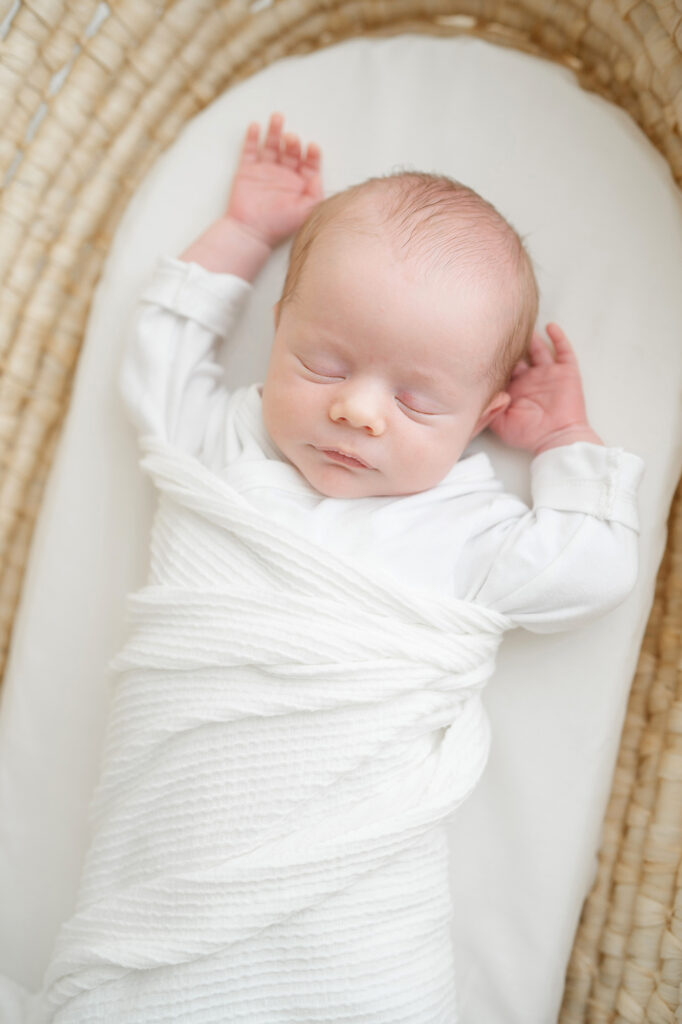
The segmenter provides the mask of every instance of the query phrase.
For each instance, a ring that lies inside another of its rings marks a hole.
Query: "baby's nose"
[[[347,390],[333,400],[329,412],[330,417],[334,422],[347,423],[351,426],[359,429],[363,429],[374,436],[379,436],[386,430],[386,424],[379,398],[367,389]]]

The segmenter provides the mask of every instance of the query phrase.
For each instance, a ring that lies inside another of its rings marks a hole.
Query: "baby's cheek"
[[[453,438],[448,431],[433,430],[414,432],[410,439],[411,443],[403,446],[404,457],[403,465],[406,472],[410,474],[417,490],[426,490],[438,484],[454,466],[461,452],[459,438]]]
[[[281,426],[285,421],[282,415],[280,404],[280,397],[276,388],[266,382],[263,392],[262,411],[264,424],[267,431],[274,442],[279,445],[281,432]]]
[[[263,395],[263,417],[266,428],[272,438],[280,447],[285,448],[288,438],[296,438],[307,411],[306,396],[296,382],[282,382],[272,381],[269,387],[266,383]]]

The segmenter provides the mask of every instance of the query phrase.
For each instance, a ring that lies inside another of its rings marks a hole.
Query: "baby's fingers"
[[[304,193],[308,196],[317,201],[321,200],[323,196],[322,184],[320,171],[321,163],[321,152],[319,147],[314,143],[309,143],[305,158],[301,164],[301,174],[305,181]]]
[[[554,361],[551,351],[542,337],[538,332],[533,332],[528,351],[532,365],[537,366],[549,365]]]
[[[321,151],[319,146],[315,143],[311,141],[308,145],[304,160],[302,161],[301,168],[302,172],[307,176],[319,173],[321,162]]]
[[[286,133],[283,137],[283,149],[281,155],[281,163],[296,170],[298,169],[301,157],[301,146],[298,137],[292,133]]]
[[[241,160],[245,162],[254,162],[258,157],[258,151],[260,131],[260,125],[256,122],[251,122],[247,129],[241,153]]]
[[[270,118],[264,143],[262,157],[265,161],[275,162],[279,160],[280,156],[282,129],[284,121],[284,116],[280,113],[273,113]]]
[[[557,363],[572,364],[578,363],[572,347],[567,337],[561,328],[556,323],[548,323],[546,329],[548,334],[553,343],[556,355],[556,359]]]
[[[515,365],[512,370],[510,376],[510,380],[513,380],[524,373],[529,369],[529,363],[525,360],[519,360]]]

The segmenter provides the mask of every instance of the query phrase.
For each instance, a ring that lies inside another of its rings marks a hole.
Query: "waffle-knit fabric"
[[[444,820],[472,790],[485,765],[490,735],[479,695],[509,619],[472,603],[413,592],[310,544],[266,518],[196,460],[150,437],[142,439],[143,465],[159,489],[149,584],[129,598],[130,636],[111,666],[118,673],[101,777],[93,808],[93,840],[85,865],[76,915],[62,928],[34,1020],[309,1024],[452,1024],[456,1020],[455,977],[449,927],[451,908]]]

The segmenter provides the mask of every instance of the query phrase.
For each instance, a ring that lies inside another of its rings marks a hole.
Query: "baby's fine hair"
[[[492,205],[472,189],[446,176],[412,171],[404,171],[372,178],[322,200],[311,212],[294,237],[280,302],[282,307],[294,297],[297,285],[315,239],[330,226],[375,234],[388,228],[400,254],[439,268],[472,268],[498,283],[503,279],[509,296],[505,333],[489,372],[491,380],[491,395],[505,386],[514,366],[526,353],[538,312],[538,289],[530,258],[519,235]],[[374,198],[381,202],[367,205]]]

